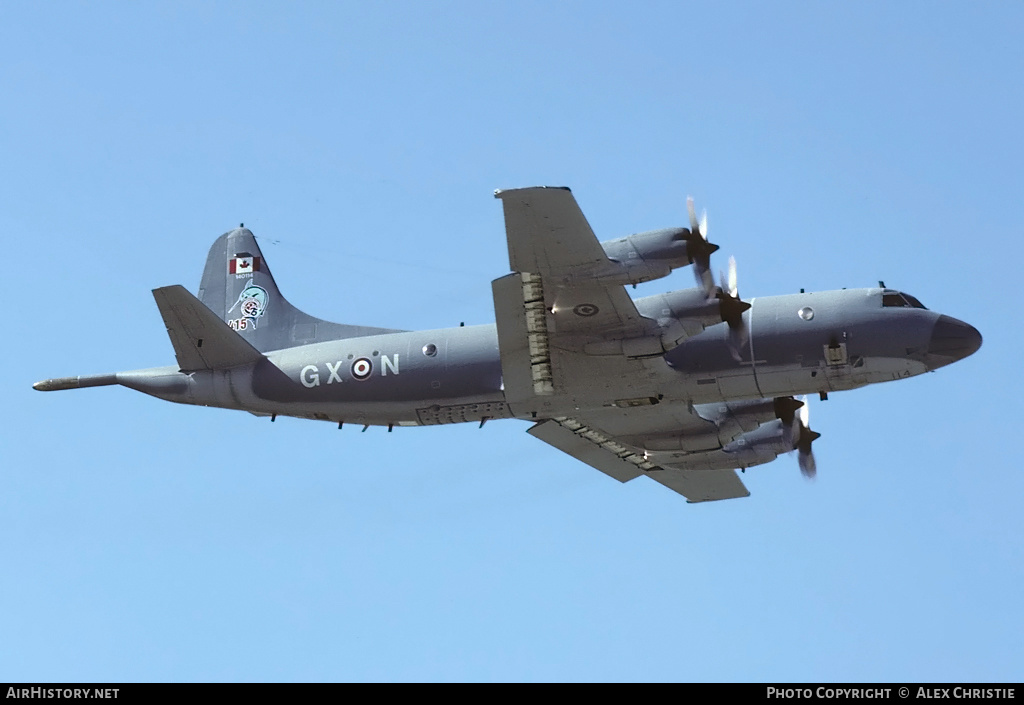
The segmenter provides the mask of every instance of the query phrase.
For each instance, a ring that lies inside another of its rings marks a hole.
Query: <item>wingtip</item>
[[[571,193],[571,189],[566,186],[533,186],[529,187],[525,187],[504,189],[494,189],[494,197],[499,199],[507,195],[517,192],[536,190],[562,190]]]

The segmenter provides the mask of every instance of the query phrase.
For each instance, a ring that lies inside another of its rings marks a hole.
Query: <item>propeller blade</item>
[[[734,299],[739,299],[738,293],[736,261],[734,256],[730,256],[729,263],[728,275],[724,272],[720,272],[720,287],[723,293]]]
[[[798,437],[798,432],[795,427],[795,419],[790,421],[787,423],[785,419],[782,419],[783,439],[786,445],[790,448],[789,452],[792,452],[796,445],[796,440]]]
[[[733,358],[738,362],[742,361],[741,351],[749,340],[749,335],[743,313],[751,307],[749,303],[742,301],[738,296],[736,259],[730,256],[728,275],[720,271],[720,280],[721,284],[715,294],[720,302],[720,310],[723,321],[727,322],[729,328],[728,347]]]
[[[729,336],[727,344],[732,357],[737,362],[742,363],[742,356],[741,352],[748,341],[748,337],[746,333],[746,328],[742,321],[738,325],[729,324]]]
[[[691,232],[699,235],[703,240],[707,241],[706,227],[707,229],[706,211],[702,212],[702,217],[699,222],[697,218],[693,198],[688,196],[687,199],[687,206]]]
[[[802,474],[809,479],[815,479],[817,471],[816,462],[813,454],[812,447],[813,442],[822,436],[809,428],[809,406],[806,402],[806,397],[800,397],[804,404],[799,410],[794,425],[794,429],[797,433],[795,447],[798,452],[798,463]]]
[[[798,462],[801,472],[806,479],[813,480],[816,476],[817,472],[816,463],[813,453],[809,451],[805,453],[801,450],[798,455]]]
[[[796,413],[804,403],[791,396],[777,397],[774,400],[774,408],[775,414],[782,424],[784,442],[790,449],[795,448],[798,435],[796,428],[796,422],[797,418]]]
[[[720,248],[707,240],[707,218],[706,211],[702,211],[700,219],[697,218],[693,197],[687,197],[687,209],[689,217],[690,228],[686,236],[688,257],[693,265],[697,286],[703,290],[708,301],[716,297],[717,292],[710,266],[710,255]]]
[[[694,258],[693,269],[697,285],[697,287],[703,290],[707,299],[712,300],[715,298],[716,289],[709,265],[705,265],[701,258]],[[710,258],[704,258],[706,261]]]
[[[791,425],[797,412],[805,403],[803,400],[799,400],[791,396],[775,397],[773,401],[774,410],[776,415],[786,426]]]

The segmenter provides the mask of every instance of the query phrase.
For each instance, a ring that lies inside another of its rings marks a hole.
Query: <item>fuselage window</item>
[[[433,344],[428,344],[423,346],[422,351],[425,356],[432,357],[436,356],[437,352],[437,347]]]

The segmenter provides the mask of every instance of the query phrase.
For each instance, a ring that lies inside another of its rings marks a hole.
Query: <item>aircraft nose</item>
[[[929,367],[933,369],[947,365],[962,359],[976,352],[982,344],[982,336],[973,326],[946,315],[940,315],[934,326],[931,338],[928,347],[928,354],[931,363]]]

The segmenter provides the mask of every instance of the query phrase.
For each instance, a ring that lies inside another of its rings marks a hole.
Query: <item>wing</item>
[[[651,461],[636,439],[646,434],[690,433],[699,438],[718,431],[716,425],[700,416],[684,403],[665,403],[659,391],[677,380],[662,356],[665,351],[658,322],[642,315],[616,276],[618,264],[609,259],[568,188],[538,188],[499,191],[494,195],[503,201],[510,265],[513,273],[492,282],[505,396],[515,415],[543,419],[527,432],[624,483],[644,474],[696,502],[741,497],[749,494],[729,465],[731,457],[716,458],[717,466],[708,468],[707,454],[667,453],[664,461]],[[722,452],[716,439],[713,451]],[[699,456],[705,463],[690,462]]]
[[[671,464],[660,464],[650,461],[641,450],[578,418],[560,417],[540,422],[529,429],[528,433],[616,479],[623,483],[644,475],[685,496],[690,503],[745,497],[750,495],[733,468],[699,469],[687,467],[685,460],[677,459]],[[697,417],[693,422],[697,434],[701,430],[695,426],[704,420]]]
[[[492,282],[506,397],[518,413],[544,413],[545,417],[562,408],[569,410],[584,403],[610,399],[635,399],[656,395],[658,386],[649,376],[665,366],[662,360],[649,364],[642,359],[663,354],[658,323],[641,315],[622,284],[604,284],[601,276],[617,268],[604,251],[568,189],[539,187],[495,192],[504,207],[510,266],[514,273]]]

